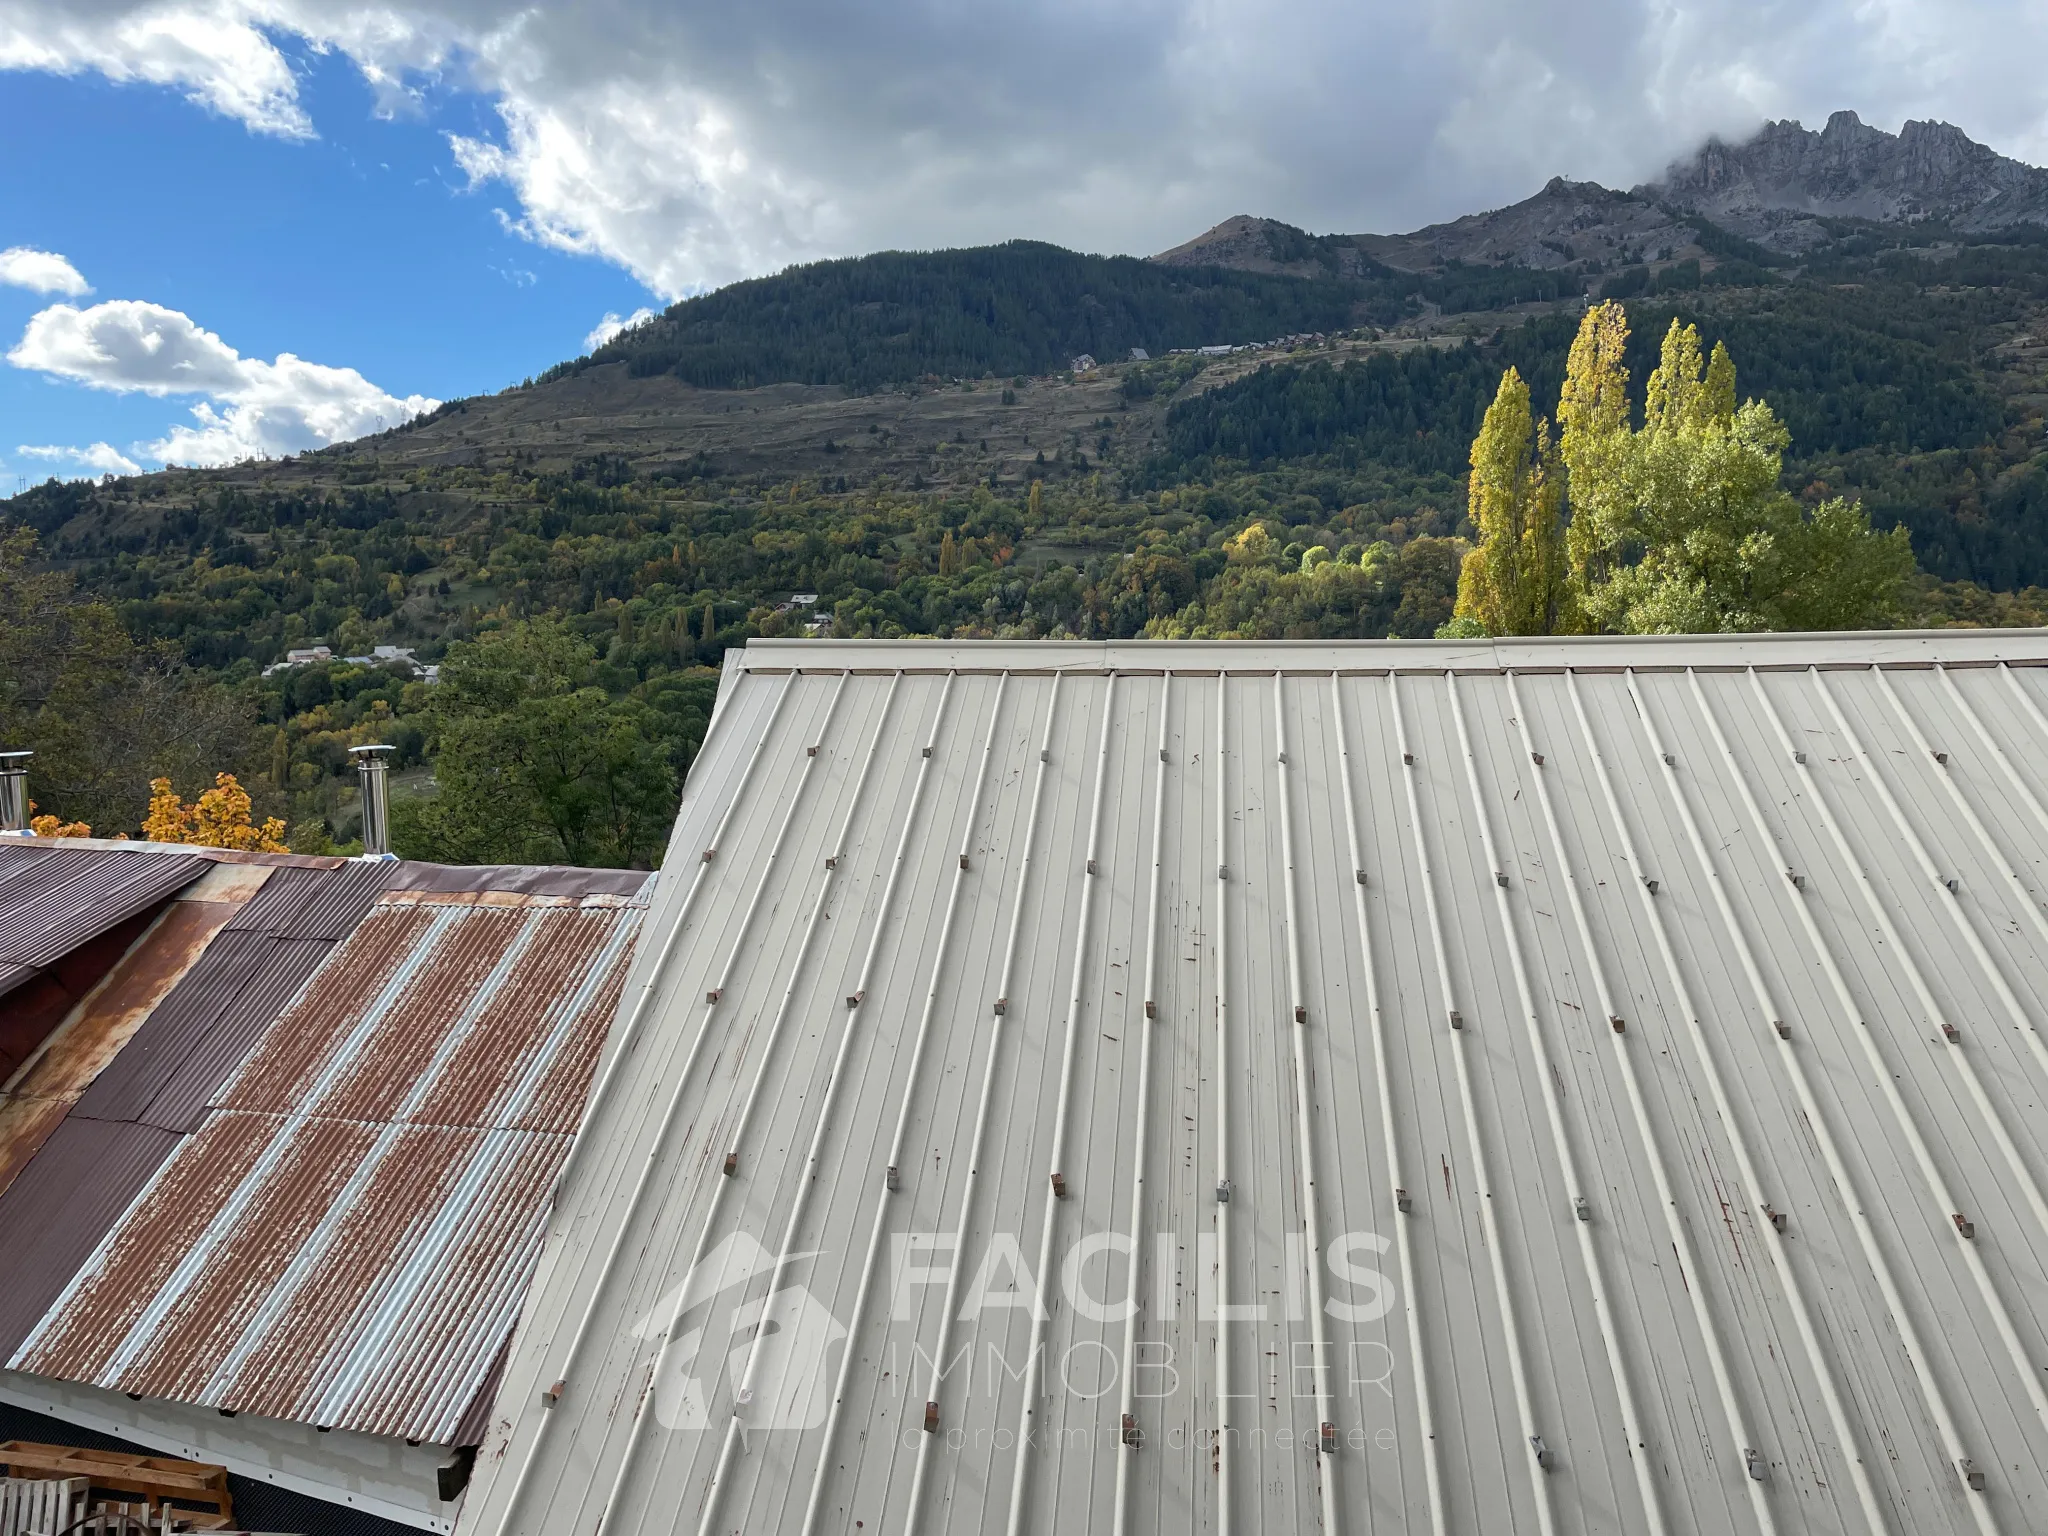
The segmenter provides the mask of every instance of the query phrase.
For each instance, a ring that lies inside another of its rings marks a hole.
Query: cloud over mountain
[[[451,134],[450,158],[488,196],[509,196],[508,223],[536,242],[612,261],[668,297],[818,255],[1035,236],[1086,249],[1159,250],[1245,206],[1316,229],[1402,228],[1519,198],[1556,172],[1623,187],[1649,178],[1714,132],[1741,139],[1769,116],[1821,117],[1848,101],[1879,122],[1946,117],[2010,155],[2048,160],[2048,107],[2038,91],[2038,60],[2048,52],[2048,11],[1983,0],[1692,3],[1449,0],[1422,13],[1389,0],[1137,0],[1115,7],[1035,0],[1004,7],[769,0],[746,6],[625,0],[537,7],[504,0],[416,0],[314,7],[299,0],[8,0],[0,6],[0,65],[166,85],[262,134],[316,134],[286,49],[305,46],[345,54],[390,105],[423,82],[460,83],[491,102],[497,131]]]
[[[161,462],[208,466],[299,452],[394,426],[440,403],[424,396],[394,397],[352,369],[319,365],[285,352],[270,362],[246,357],[180,311],[141,301],[113,300],[82,309],[68,304],[55,304],[34,315],[6,360],[15,366],[117,393],[204,396],[191,410],[195,425],[180,425],[139,450]]]

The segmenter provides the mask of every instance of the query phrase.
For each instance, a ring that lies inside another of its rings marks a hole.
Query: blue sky
[[[1158,252],[1236,213],[1267,214],[1315,231],[1397,231],[1518,200],[1558,173],[1624,188],[1653,177],[1712,133],[1738,139],[1775,116],[1819,124],[1842,106],[1891,131],[1908,117],[1947,119],[2004,153],[2048,164],[2048,7],[2033,0],[1440,0],[1007,0],[578,0],[0,0],[0,495],[26,478],[105,465],[226,462],[352,438],[434,400],[500,388],[579,352],[598,322],[805,259],[1030,237],[1091,251]]]
[[[245,356],[269,359],[283,352],[356,371],[394,395],[447,398],[499,389],[584,350],[584,338],[604,315],[663,303],[628,272],[599,256],[558,252],[508,231],[502,215],[519,212],[501,185],[471,186],[452,158],[446,132],[474,134],[494,128],[485,99],[448,90],[424,94],[418,112],[383,116],[360,72],[344,56],[297,50],[301,101],[320,135],[309,141],[259,133],[153,85],[112,83],[96,75],[0,74],[0,248],[23,246],[64,254],[95,290],[73,303],[136,298],[182,312]],[[190,396],[114,392],[16,367],[0,367],[0,495],[78,465],[23,457],[18,446],[106,442],[153,468],[137,447],[189,418]],[[55,296],[0,284],[0,350]]]

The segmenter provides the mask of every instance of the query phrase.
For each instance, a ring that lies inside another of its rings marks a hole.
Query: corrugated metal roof
[[[265,890],[219,938],[219,964],[186,977],[137,1071],[105,1074],[79,1110],[193,1129],[35,1320],[9,1366],[128,1392],[420,1440],[448,1442],[486,1383],[512,1325],[539,1247],[542,1214],[619,993],[641,909],[628,898],[407,890],[376,899],[395,866],[372,866]]]
[[[591,1115],[556,1211],[461,1532],[945,1530],[2015,1532],[2048,1528],[2048,909],[2048,634],[1967,633],[1383,645],[780,643],[748,647],[693,773]]]
[[[207,872],[208,861],[198,857],[122,851],[43,851],[44,857],[25,856],[21,850],[6,849],[8,876],[0,886],[0,966],[12,968],[0,977],[0,991],[15,986],[76,947],[154,905]]]

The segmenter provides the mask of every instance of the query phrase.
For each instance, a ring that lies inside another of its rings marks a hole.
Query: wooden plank
[[[232,1521],[232,1502],[223,1466],[162,1457],[15,1441],[0,1443],[0,1464],[15,1477],[27,1472],[88,1479],[97,1489],[142,1494],[152,1507],[166,1499],[212,1504],[224,1523]]]

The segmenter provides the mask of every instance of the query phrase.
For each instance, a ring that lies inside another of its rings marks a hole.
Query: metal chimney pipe
[[[28,764],[35,753],[26,750],[0,752],[0,833],[26,834],[29,829],[29,803],[27,791]]]
[[[363,856],[367,858],[389,858],[389,815],[386,756],[394,749],[390,745],[376,744],[353,747],[349,750],[357,760],[362,818]]]

